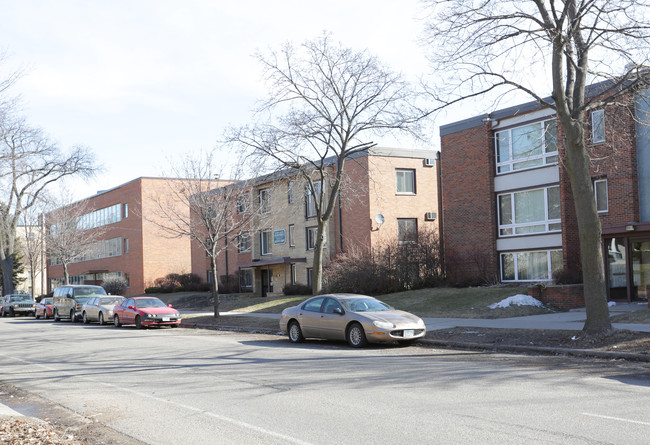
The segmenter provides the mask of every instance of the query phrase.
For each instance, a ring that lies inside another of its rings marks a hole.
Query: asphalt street
[[[614,363],[550,357],[504,356],[482,352],[438,350],[422,347],[375,346],[357,351],[342,343],[313,341],[300,345],[291,345],[285,337],[176,329],[142,330],[41,321],[25,318],[0,319],[0,338],[4,339],[0,365],[3,381],[37,394],[129,436],[150,444],[271,444],[278,443],[321,444],[481,443],[488,444],[554,443],[575,444],[609,443],[646,444],[650,429],[646,408],[650,405],[650,366],[642,364]]]

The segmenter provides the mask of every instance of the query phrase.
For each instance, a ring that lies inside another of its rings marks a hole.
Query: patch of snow
[[[489,308],[493,309],[500,308],[504,308],[508,307],[512,305],[523,306],[530,306],[543,307],[543,303],[536,299],[528,295],[519,294],[514,296],[509,297],[497,303],[489,305]]]
[[[610,307],[616,306],[616,302],[614,301],[609,301],[608,304],[609,308]]]

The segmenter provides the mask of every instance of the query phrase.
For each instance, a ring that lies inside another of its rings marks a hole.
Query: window
[[[250,252],[251,248],[251,244],[250,235],[248,232],[245,232],[238,236],[238,252],[242,253],[245,252]]]
[[[294,202],[294,181],[289,181],[288,184],[288,204],[293,204]]]
[[[268,189],[261,189],[259,192],[259,197],[260,213],[270,213],[271,209],[270,196],[270,190]]]
[[[320,312],[321,307],[323,302],[325,298],[323,297],[319,297],[310,300],[305,303],[303,307],[303,310],[307,311],[316,312]]]
[[[295,263],[291,263],[290,266],[290,284],[296,284],[296,267]]]
[[[502,281],[531,281],[548,280],[552,279],[553,272],[563,269],[562,250],[551,250],[549,251],[506,253],[501,253],[501,277]]]
[[[128,238],[124,238],[124,253],[128,253],[129,251],[129,240]]]
[[[130,273],[124,273],[124,277],[126,282],[127,288],[130,287]]]
[[[599,213],[604,213],[608,212],[608,196],[607,179],[594,181],[594,190],[597,209]]]
[[[240,281],[240,288],[243,290],[252,290],[252,269],[240,269],[239,273]]]
[[[260,237],[261,255],[268,255],[272,253],[272,230],[266,230],[261,232]]]
[[[495,137],[496,153],[497,173],[503,173],[557,163],[558,159],[557,136],[557,124],[555,120],[542,121],[502,131],[496,132]]]
[[[311,288],[313,286],[312,275],[313,268],[308,268],[306,269],[307,277],[307,286]]]
[[[545,188],[498,195],[499,229],[499,236],[508,236],[535,233],[561,231],[561,223],[559,186]]]
[[[123,217],[124,219],[128,218],[129,211],[128,204],[129,203],[124,203],[123,206]]]
[[[396,169],[396,193],[401,194],[416,194],[415,179],[415,170],[411,169]]]
[[[208,270],[207,273],[207,282],[211,284],[214,283],[214,278],[213,274],[211,270]]]
[[[397,220],[398,234],[397,232],[398,240],[398,244],[409,243],[413,243],[417,242],[417,218],[398,218]]]
[[[294,235],[295,231],[295,227],[292,223],[291,225],[290,223],[288,232],[289,236],[289,246],[291,247],[295,247],[295,240]]]
[[[317,216],[317,200],[319,200],[321,195],[321,181],[316,181],[313,183],[314,187],[314,193],[312,193],[309,187],[307,187],[306,194],[306,217],[308,218]]]
[[[239,214],[246,213],[249,211],[250,203],[250,195],[248,192],[244,192],[237,197],[237,213]]]
[[[605,142],[606,135],[605,134],[605,115],[604,110],[596,110],[591,112],[591,123],[592,143],[600,143]]]
[[[316,227],[309,227],[307,228],[306,229],[306,242],[307,250],[314,250],[315,248],[317,233],[318,228]]]

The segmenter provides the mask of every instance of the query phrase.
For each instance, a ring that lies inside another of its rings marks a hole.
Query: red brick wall
[[[573,285],[551,286],[532,286],[528,288],[528,295],[533,297],[542,302],[559,308],[568,310],[569,309],[580,308],[585,306],[584,298],[583,285],[579,284]]]
[[[491,279],[498,274],[498,264],[496,252],[496,229],[497,225],[496,206],[494,195],[494,150],[490,131],[485,125],[447,135],[442,137],[441,163],[442,207],[444,231],[443,236],[447,273],[451,282],[462,282],[478,278]]]

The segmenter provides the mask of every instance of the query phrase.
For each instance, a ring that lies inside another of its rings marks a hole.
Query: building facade
[[[344,184],[338,197],[336,210],[328,223],[323,260],[325,265],[339,253],[357,249],[370,250],[384,242],[412,237],[425,230],[438,232],[439,194],[436,151],[376,148],[346,161]],[[281,294],[285,285],[298,284],[311,286],[314,249],[317,227],[313,197],[305,191],[305,184],[295,177],[289,175],[269,181],[260,178],[244,195],[244,203],[237,210],[257,212],[250,230],[242,234],[218,256],[217,265],[221,285],[230,276],[236,276],[238,290],[262,296]],[[192,272],[211,280],[209,257],[195,241],[192,246]],[[317,183],[316,188],[324,187],[327,195],[327,186]]]
[[[567,173],[562,164],[563,152],[562,133],[553,110],[533,102],[470,118],[441,127],[441,174],[445,256],[447,273],[451,281],[460,283],[478,281],[532,283],[552,280],[554,274],[577,275],[580,270],[579,240],[572,193]],[[647,92],[630,89],[616,104],[592,111],[585,123],[587,142],[592,160],[591,170],[595,197],[603,233],[603,251],[610,298],[620,300],[647,300],[650,289],[650,143],[647,127],[638,122],[648,115]]]
[[[109,277],[124,277],[129,285],[125,295],[135,295],[144,293],[145,288],[153,285],[154,280],[170,273],[188,273],[191,268],[191,250],[189,238],[177,237],[173,238],[163,232],[156,221],[161,218],[157,211],[156,196],[170,196],[169,188],[174,179],[141,177],[73,204],[71,206],[85,206],[88,212],[80,218],[84,220],[84,226],[101,233],[91,254],[77,259],[69,265],[70,284],[100,284]],[[55,258],[49,257],[47,271],[49,292],[64,282],[63,266]],[[46,214],[46,224],[51,231],[51,225]],[[186,219],[190,213],[186,209]]]

